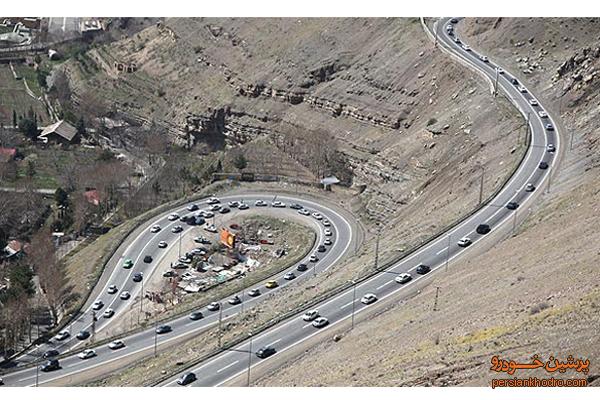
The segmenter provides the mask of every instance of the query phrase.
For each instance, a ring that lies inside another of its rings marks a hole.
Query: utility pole
[[[182,231],[180,231],[179,234],[179,243],[178,258],[181,258],[181,247],[182,235]]]
[[[218,347],[221,348],[222,336],[222,303],[219,303],[219,317],[218,340]]]
[[[355,328],[354,327],[355,315],[355,309],[356,291],[356,281],[353,280],[352,282],[353,286],[353,292],[352,311],[352,318],[351,329]]]
[[[485,169],[482,165],[481,179],[480,184],[479,199],[479,203],[477,204],[481,204],[483,199],[483,193],[484,177]]]
[[[143,288],[144,282],[143,276],[142,278],[141,284],[140,303],[140,311],[138,315],[138,324],[140,323],[140,319],[143,312],[143,308],[144,292]]]
[[[93,342],[95,337],[95,331],[96,331],[95,327],[97,319],[96,314],[96,313],[93,309],[92,311],[92,315],[91,332],[91,342]]]
[[[498,81],[499,75],[498,68],[496,68],[495,73],[494,91],[494,97],[498,96],[497,95],[498,87]]]
[[[438,307],[437,309],[438,302],[440,286],[436,286],[436,292],[434,302],[433,311],[439,311]]]
[[[446,254],[446,261],[445,265],[446,273],[448,270],[449,259],[450,247],[451,240],[451,236],[449,233],[448,238],[448,244]]]
[[[250,385],[250,371],[251,367],[252,351],[252,332],[250,332],[249,335],[250,339],[249,343],[248,360],[247,379],[247,387],[251,386]]]

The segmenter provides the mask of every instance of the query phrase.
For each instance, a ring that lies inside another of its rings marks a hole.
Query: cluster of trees
[[[30,107],[26,115],[18,116],[15,110],[13,110],[13,125],[18,127],[18,130],[26,136],[31,139],[35,139],[38,134],[38,116],[34,111],[32,107]]]

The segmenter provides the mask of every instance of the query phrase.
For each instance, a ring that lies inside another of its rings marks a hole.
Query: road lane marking
[[[436,255],[438,255],[446,251],[447,251],[448,247],[445,247],[445,248],[437,252]]]
[[[274,345],[282,340],[282,338],[276,340],[275,341],[268,345],[267,346],[267,347],[271,347],[274,346]]]
[[[394,281],[391,280],[389,281],[388,281],[385,283],[377,287],[376,290],[379,290],[384,287],[388,285]]]
[[[239,362],[239,360],[237,360],[233,362],[222,368],[218,370],[217,369],[217,373],[219,373],[231,367]]]
[[[353,304],[356,300],[354,298],[354,300],[348,303],[341,306],[340,309],[342,309]]]

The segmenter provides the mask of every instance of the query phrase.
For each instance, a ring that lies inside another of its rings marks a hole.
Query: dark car
[[[158,334],[163,334],[171,332],[172,330],[171,326],[167,325],[160,325],[162,326],[158,326],[155,331],[157,335]]]
[[[422,264],[420,264],[416,269],[416,271],[417,273],[422,275],[427,274],[431,270],[429,266]]]
[[[189,319],[192,320],[198,320],[203,318],[203,313],[200,311],[194,311],[189,315]]]
[[[509,202],[508,204],[507,202],[506,208],[510,210],[516,210],[519,206],[520,205],[516,202]]]
[[[90,332],[83,330],[79,332],[76,337],[80,340],[84,340],[90,337]]]
[[[141,282],[143,278],[143,274],[139,272],[134,274],[132,280],[135,282]]]
[[[553,125],[551,124],[546,124],[546,130],[551,131],[555,130],[554,129]]]
[[[178,385],[186,385],[196,380],[197,379],[195,374],[193,372],[189,372],[184,374],[176,381]]]
[[[458,23],[458,19],[457,18],[453,18],[449,21],[454,24]]]
[[[143,260],[146,263],[151,263],[153,260],[152,256],[148,255],[146,255]]]
[[[44,372],[48,372],[60,369],[60,364],[58,360],[55,359],[49,360],[39,369]]]
[[[268,346],[266,347],[261,348],[256,352],[256,356],[263,359],[268,357],[276,353],[276,350],[272,347]]]
[[[46,359],[47,359],[58,356],[60,354],[58,350],[54,349],[52,349],[43,353],[43,358]]]
[[[220,209],[219,212],[219,213],[224,214],[229,213],[230,211],[230,209],[226,207],[224,207]]]
[[[290,208],[295,210],[299,210],[303,208],[303,206],[297,203],[294,203],[290,205]]]
[[[513,78],[512,77],[511,82],[513,85],[518,85],[519,83],[517,79],[515,78]]]
[[[167,271],[163,273],[163,277],[168,277],[166,278],[173,277],[174,277],[178,275],[175,271],[170,270],[168,271]]]
[[[539,168],[543,170],[544,170],[548,168],[548,163],[543,161],[541,163],[540,161]]]
[[[487,224],[481,224],[477,226],[476,231],[479,234],[486,234],[490,232],[491,230],[490,226]]]
[[[324,252],[326,251],[326,247],[323,245],[319,245],[318,249],[316,250],[319,252]]]
[[[308,268],[306,264],[302,263],[301,263],[296,267],[297,271],[301,271],[302,272],[307,270]]]
[[[193,216],[189,215],[184,215],[180,217],[180,221],[184,222],[188,222],[189,220],[193,219]]]
[[[194,204],[189,204],[191,205],[188,205],[187,209],[190,211],[194,211],[198,210],[198,205]]]

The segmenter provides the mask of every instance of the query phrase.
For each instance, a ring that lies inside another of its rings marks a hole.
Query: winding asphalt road
[[[543,191],[556,164],[556,158],[560,148],[559,136],[551,116],[540,118],[541,105],[531,105],[533,96],[529,91],[521,92],[511,81],[512,76],[507,72],[498,75],[498,90],[503,92],[524,117],[530,114],[530,144],[524,159],[513,176],[490,202],[444,235],[428,243],[386,270],[317,305],[320,315],[329,319],[329,325],[318,329],[303,320],[301,313],[243,342],[232,351],[223,352],[191,369],[199,378],[191,385],[214,386],[223,384],[265,361],[254,354],[259,347],[272,346],[278,351],[274,357],[310,338],[323,333],[357,313],[365,312],[370,307],[359,301],[365,293],[374,293],[380,301],[408,288],[417,282],[430,276],[446,264],[487,240],[495,238],[494,231],[513,224],[516,218],[515,213],[529,206]],[[200,308],[205,317],[193,322],[186,315],[168,322],[174,331],[161,335],[155,335],[154,327],[122,338],[127,347],[112,351],[105,345],[94,347],[98,356],[88,360],[81,360],[75,354],[60,358],[61,370],[45,373],[39,372],[35,366],[7,373],[3,378],[6,385],[14,386],[51,385],[66,385],[80,383],[86,375],[102,369],[119,367],[142,356],[151,354],[155,349],[184,340],[218,323],[219,313]],[[167,216],[173,212],[187,214],[186,205],[166,212],[146,223],[112,268],[106,268],[111,277],[106,279],[99,296],[106,306],[116,310],[112,319],[100,318],[96,325],[96,333],[111,328],[111,321],[128,308],[128,302],[106,292],[108,285],[113,284],[132,293],[132,299],[140,294],[142,285],[131,280],[133,273],[143,271],[146,279],[157,270],[155,266],[168,249],[158,249],[158,241],[165,240],[172,246],[176,245],[178,234],[171,233],[171,227],[180,224],[186,229],[192,229],[178,221],[168,221]],[[312,211],[317,211],[331,221],[334,243],[315,265],[315,272],[321,272],[334,264],[347,254],[354,234],[351,223],[335,210],[317,202],[287,195],[276,198],[289,204],[297,202]],[[439,20],[435,26],[439,45],[492,80],[496,79],[496,66],[493,61],[485,62],[474,52],[463,49],[444,29],[450,22],[450,18]],[[70,338],[62,342],[55,341],[18,360],[23,363],[35,361],[41,352],[53,346],[63,352],[82,345],[77,339]],[[261,199],[270,204],[274,196],[263,194],[246,194],[221,198],[222,203],[232,200],[242,200],[253,207],[254,201]],[[92,310],[88,307],[80,318],[69,326],[71,333],[90,328]],[[311,275],[312,269],[300,274],[295,265],[278,275],[279,288],[295,282],[282,279],[285,273],[293,270],[301,278]],[[221,298],[223,305],[223,319],[230,318],[241,310],[242,305],[231,305]],[[244,298],[243,307],[250,307],[266,297],[263,282],[252,287],[261,287],[262,296]],[[324,226],[311,217],[306,217],[318,232],[317,247],[324,239]],[[482,235],[475,232],[476,227],[484,222],[492,228],[492,234]],[[401,273],[410,273],[413,280],[400,285],[393,279]],[[431,266],[431,272],[419,276],[415,271],[419,263]],[[456,242],[467,235],[474,243],[468,247],[459,247]],[[120,267],[123,259],[134,259],[135,267],[127,270]],[[149,233],[149,226],[159,224],[163,229],[157,234]],[[520,208],[516,211],[505,208],[508,202],[517,202]],[[149,264],[142,263],[144,255],[151,255],[154,261]],[[175,385],[176,376],[164,381],[164,385]],[[532,192],[524,190],[529,182],[537,188]],[[539,169],[540,161],[548,162],[549,169]],[[546,151],[549,144],[556,146],[556,152]],[[297,212],[286,207],[276,212]],[[545,124],[553,124],[555,130],[547,130]]]

